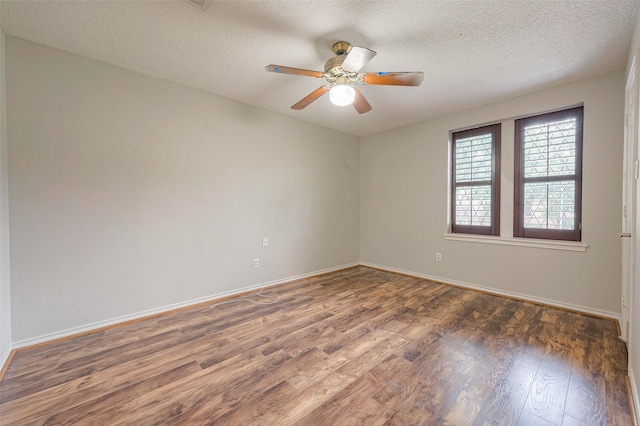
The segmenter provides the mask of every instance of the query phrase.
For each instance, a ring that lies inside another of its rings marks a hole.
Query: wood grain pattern
[[[16,352],[0,384],[0,425],[108,424],[113,425],[189,425],[214,424],[237,425],[417,425],[631,425],[627,394],[627,349],[617,335],[616,322],[364,267],[357,267],[292,282],[273,288],[280,298],[274,305],[257,305],[241,301],[212,307],[203,305]]]

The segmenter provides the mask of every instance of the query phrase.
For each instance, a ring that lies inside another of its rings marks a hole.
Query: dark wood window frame
[[[583,117],[584,115],[583,106],[560,111],[523,118],[515,121],[515,143],[514,156],[515,162],[514,179],[514,237],[575,241],[581,241],[582,186]],[[524,153],[523,144],[525,127],[533,125],[561,120],[571,118],[576,118],[575,147],[575,175],[569,175],[536,177],[524,178]],[[524,187],[526,182],[553,182],[575,180],[574,219],[574,229],[558,229],[524,228]]]
[[[451,209],[451,233],[476,234],[498,236],[500,233],[500,156],[501,146],[500,141],[501,123],[498,123],[462,131],[452,132],[451,155],[452,162],[451,177]],[[471,225],[462,225],[456,223],[456,188],[467,186],[486,185],[487,181],[479,182],[456,182],[456,142],[461,139],[482,135],[484,134],[492,134],[492,167],[490,184],[491,188],[491,218],[489,226]]]

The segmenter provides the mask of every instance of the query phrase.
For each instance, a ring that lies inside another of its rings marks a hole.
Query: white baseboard
[[[543,304],[613,319],[620,321],[619,314],[611,312],[570,304],[519,293],[506,291],[440,277],[414,272],[366,262],[355,262],[334,267],[249,286],[231,291],[219,293],[199,298],[160,307],[89,324],[14,342],[12,344],[13,350],[97,330],[122,323],[183,308],[249,291],[272,286],[296,280],[336,271],[360,265],[430,280],[465,288],[477,290],[499,295]]]
[[[2,353],[0,359],[0,372],[5,371],[3,370],[7,367],[7,363],[10,359],[12,353],[15,348],[14,348],[12,344],[9,344],[9,346],[6,351],[6,353]],[[0,377],[2,377],[2,374],[0,374]]]
[[[230,291],[215,294],[199,298],[160,307],[114,318],[64,330],[14,342],[12,345],[13,349],[18,349],[63,338],[97,330],[129,321],[140,319],[178,309],[216,300],[224,297],[272,286],[288,282],[336,271],[360,265],[357,261],[353,263],[347,264],[276,280],[257,284]]]
[[[456,286],[485,292],[508,297],[556,307],[612,319],[620,321],[620,314],[616,313],[557,301],[515,292],[506,291],[494,288],[482,286],[435,276],[374,264],[366,262],[360,262],[360,265],[416,277],[426,279]]]
[[[630,365],[629,368],[628,373],[630,385],[631,397],[632,406],[630,407],[632,419],[638,419],[637,414],[639,413],[640,403],[638,389],[638,385],[635,379],[635,375],[632,367]]]

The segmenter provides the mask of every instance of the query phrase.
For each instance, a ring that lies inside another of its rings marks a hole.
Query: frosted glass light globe
[[[349,85],[345,84],[338,84],[331,88],[329,92],[330,100],[334,105],[340,106],[344,106],[352,104],[355,98],[355,89]]]

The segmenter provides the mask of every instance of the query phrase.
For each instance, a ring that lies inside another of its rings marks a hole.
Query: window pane
[[[451,232],[490,235],[499,235],[500,223],[499,177],[500,151],[500,124],[494,124],[452,133],[451,155],[452,159],[451,163],[452,167],[450,200],[451,204],[450,214]]]
[[[468,182],[491,181],[492,155],[492,134],[488,134],[480,135],[456,140],[455,146],[456,164],[456,182]]]
[[[576,168],[576,118],[533,125],[525,127],[524,150],[524,174],[525,178],[533,177],[574,175]]]
[[[456,207],[455,216],[456,224],[461,225],[491,226],[491,185],[481,185],[483,186],[464,187],[456,188]]]
[[[524,188],[524,228],[548,229],[571,230],[575,228],[575,181],[560,181],[556,182],[547,182],[525,183]]]

